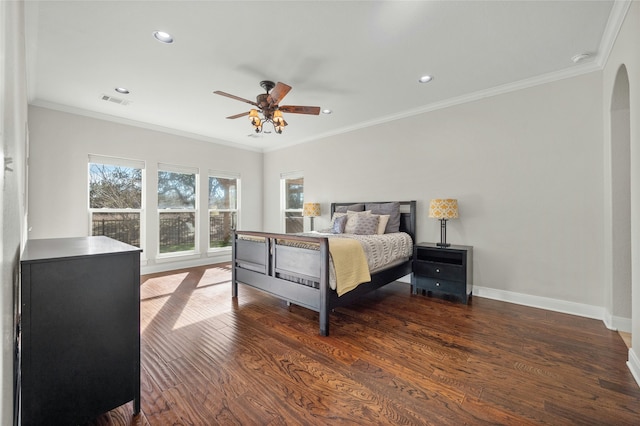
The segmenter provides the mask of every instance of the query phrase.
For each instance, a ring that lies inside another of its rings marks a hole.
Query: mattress
[[[405,262],[411,258],[413,249],[413,242],[408,233],[401,232],[378,235],[334,234],[327,234],[316,232],[311,233],[295,234],[312,237],[347,238],[357,240],[361,244],[366,258],[370,273],[372,274]],[[297,247],[314,250],[319,250],[319,244],[315,243],[290,240],[283,238],[278,240],[278,244]],[[281,278],[318,288],[319,283],[314,281],[304,280],[289,276],[282,275]],[[333,266],[333,261],[330,257],[330,273],[329,280],[330,286],[334,291],[336,288],[336,278],[335,269]]]

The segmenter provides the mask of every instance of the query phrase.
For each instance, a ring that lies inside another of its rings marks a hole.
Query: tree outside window
[[[143,178],[144,162],[95,156],[89,156],[89,206],[91,235],[103,235],[134,246],[141,247],[141,216],[143,201]]]
[[[174,166],[160,165],[158,173],[158,201],[159,223],[159,250],[160,254],[195,251],[197,230],[196,225],[196,181],[197,171],[192,169],[188,170]]]
[[[231,177],[211,176],[216,172],[211,172],[209,178],[209,194],[208,198],[209,208],[209,248],[227,247],[231,245],[231,236],[232,230],[237,226],[238,201],[239,195],[239,179],[235,177]]]

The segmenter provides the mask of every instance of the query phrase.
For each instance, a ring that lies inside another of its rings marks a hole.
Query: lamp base
[[[443,218],[440,219],[441,223],[441,242],[437,243],[436,243],[438,247],[445,248],[443,247],[448,247],[452,244],[446,243],[446,229],[447,219]]]

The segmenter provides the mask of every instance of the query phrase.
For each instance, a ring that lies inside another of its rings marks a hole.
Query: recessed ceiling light
[[[332,112],[332,110],[330,109],[323,109],[322,112],[324,114],[331,114]]]
[[[116,87],[114,90],[119,93],[124,94],[128,94],[131,92],[125,88],[121,87]]]
[[[592,54],[584,52],[586,53],[582,53],[574,55],[571,59],[574,63],[577,63],[589,58],[590,57],[592,56],[590,55]]]
[[[156,31],[152,34],[157,40],[163,43],[169,44],[173,42],[174,41],[172,36],[168,33],[161,31]]]
[[[421,76],[418,81],[421,83],[425,83],[430,82],[433,78],[432,76],[428,75],[423,75],[425,76]]]

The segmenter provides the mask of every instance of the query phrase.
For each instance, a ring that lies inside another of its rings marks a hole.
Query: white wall
[[[640,38],[640,3],[636,1],[632,3],[603,72],[603,90],[604,104],[602,120],[603,125],[605,180],[605,199],[610,202],[604,204],[604,209],[607,219],[604,224],[607,251],[605,260],[606,270],[604,285],[607,299],[616,302],[611,294],[616,283],[612,281],[615,276],[612,257],[618,254],[613,249],[613,239],[612,212],[616,206],[611,206],[611,200],[614,200],[612,184],[618,170],[612,170],[612,131],[611,102],[617,73],[622,65],[626,66],[629,81],[630,124],[629,135],[630,144],[631,242],[631,309],[632,347],[629,352],[629,366],[636,380],[640,385],[640,50],[637,45]],[[610,310],[616,313],[616,307],[610,306]]]
[[[24,31],[24,2],[9,2],[1,1],[0,7],[0,132],[2,139],[3,172],[0,176],[2,195],[0,199],[0,218],[2,233],[0,239],[1,278],[0,301],[0,315],[2,331],[2,349],[0,353],[0,366],[2,377],[0,385],[0,424],[9,425],[13,423],[13,359],[15,346],[14,323],[14,295],[18,290],[19,256],[21,252],[25,219],[25,171],[27,107]]]
[[[510,292],[578,304],[577,310],[592,316],[600,315],[602,306],[603,254],[602,74],[596,72],[419,115],[265,154],[265,229],[279,231],[278,186],[279,174],[284,171],[303,170],[305,181],[305,200],[322,203],[323,216],[316,221],[316,229],[328,224],[328,205],[332,201],[418,200],[418,241],[439,241],[439,222],[426,217],[430,198],[449,197],[458,199],[461,219],[449,221],[447,242],[474,246],[474,285],[496,292]]]
[[[148,206],[157,206],[157,163],[166,163],[199,168],[200,175],[201,196],[199,202],[203,209],[198,222],[200,226],[200,254],[176,259],[172,262],[156,260],[158,249],[156,231],[158,224],[157,211],[151,207],[146,210],[147,236],[143,256],[148,260],[142,269],[143,273],[152,272],[230,259],[228,250],[223,258],[208,258],[207,174],[209,170],[241,173],[240,226],[257,229],[262,228],[262,153],[240,149],[151,130],[38,107],[30,106],[29,111],[31,156],[29,178],[29,239],[44,238],[86,236],[89,232],[88,199],[88,154],[94,154],[146,161],[146,202]]]

